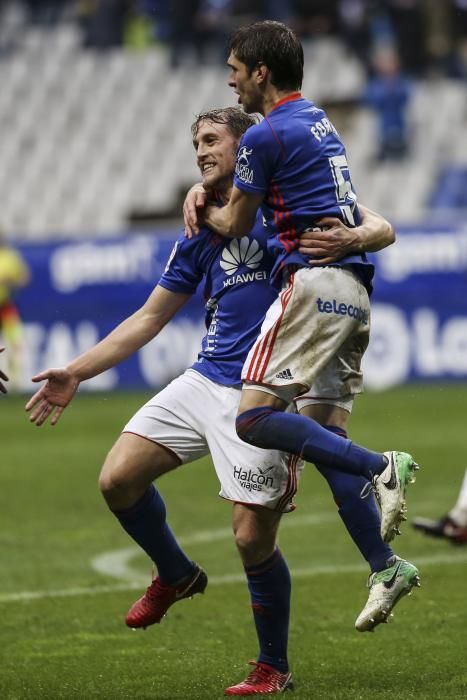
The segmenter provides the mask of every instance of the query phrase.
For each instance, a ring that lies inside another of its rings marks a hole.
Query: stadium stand
[[[448,166],[439,173],[437,185],[430,204],[432,208],[438,210],[467,209],[467,167]]]
[[[25,239],[67,236],[86,231],[105,236],[127,227],[132,214],[138,218],[171,217],[179,212],[180,193],[198,177],[192,158],[189,127],[194,115],[205,108],[233,103],[232,94],[226,83],[227,72],[222,65],[170,67],[166,50],[160,45],[140,52],[117,49],[102,51],[83,49],[80,28],[74,21],[62,21],[54,27],[31,25],[22,30],[20,45],[3,53],[0,62],[1,99],[0,104],[0,128],[8,137],[0,141],[0,189],[2,193],[2,224],[14,236]],[[358,103],[366,81],[365,68],[336,37],[327,36],[306,42],[306,67],[303,93],[328,109],[345,138],[357,191],[363,202],[395,220],[416,221],[426,213],[430,204],[439,207],[466,206],[455,194],[458,187],[465,192],[467,95],[464,83],[458,80],[432,79],[417,80],[409,108],[410,152],[406,159],[375,164],[376,115]],[[445,182],[434,200],[432,193],[437,182]],[[445,174],[453,163],[455,168],[447,179]]]
[[[464,84],[454,80],[436,81],[419,81],[416,85],[409,111],[411,150],[408,157],[401,162],[395,161],[375,165],[371,163],[376,141],[376,122],[373,114],[367,110],[357,110],[346,134],[346,143],[354,178],[362,201],[397,221],[416,222],[428,213],[431,194],[441,179],[440,172],[448,164],[452,162],[467,164],[467,140],[466,136],[467,118],[467,92]]]

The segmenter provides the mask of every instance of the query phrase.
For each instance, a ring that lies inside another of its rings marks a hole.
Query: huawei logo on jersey
[[[247,236],[240,239],[234,239],[229,245],[225,247],[222,253],[222,259],[219,264],[228,276],[233,275],[243,263],[250,269],[257,269],[263,257],[263,252],[256,240],[250,240]]]

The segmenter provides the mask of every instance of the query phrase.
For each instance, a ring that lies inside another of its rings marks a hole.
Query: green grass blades
[[[2,443],[0,507],[0,697],[4,700],[106,699],[161,700],[222,698],[225,687],[247,676],[247,660],[256,658],[257,646],[242,569],[230,532],[231,506],[218,497],[218,485],[209,459],[189,465],[161,479],[158,485],[167,503],[169,521],[190,555],[207,570],[210,580],[206,594],[176,604],[161,624],[137,633],[126,628],[123,621],[127,609],[151,580],[151,564],[134,546],[109,513],[97,489],[97,475],[106,454],[127,419],[148,397],[142,394],[84,395],[78,396],[55,428],[31,426],[23,409],[24,398],[1,397]],[[410,452],[422,467],[408,495],[409,520],[394,545],[396,552],[419,566],[423,585],[396,607],[394,621],[371,634],[355,632],[354,621],[366,601],[367,569],[343,528],[326,485],[312,466],[306,468],[297,499],[298,510],[284,517],[279,541],[294,576],[289,658],[295,678],[294,700],[428,699],[453,700],[467,697],[465,598],[467,575],[467,549],[424,537],[409,527],[414,515],[441,516],[454,504],[467,462],[465,458],[465,386],[404,387],[387,393],[365,395],[357,400],[349,431],[355,440],[377,450],[402,450]]]

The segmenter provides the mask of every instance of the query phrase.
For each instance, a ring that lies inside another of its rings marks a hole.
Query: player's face
[[[263,112],[263,97],[256,79],[254,71],[250,74],[246,65],[237,59],[232,52],[228,59],[227,63],[230,69],[228,84],[238,96],[238,103],[242,104],[246,113]]]
[[[219,124],[206,120],[200,122],[197,133],[193,141],[196,152],[197,161],[202,177],[203,185],[207,188],[214,188],[220,190],[231,187],[235,167],[236,153],[238,146],[238,142],[225,124]]]

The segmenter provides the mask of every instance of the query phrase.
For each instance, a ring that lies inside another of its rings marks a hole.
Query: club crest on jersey
[[[239,150],[237,156],[237,163],[244,165],[249,166],[249,157],[252,153],[254,149],[248,149],[246,146],[242,146]]]
[[[238,178],[245,183],[250,184],[253,180],[253,176],[254,172],[252,168],[250,168],[249,161],[249,157],[252,153],[254,149],[249,149],[248,150],[246,146],[242,146],[239,150],[237,154],[236,164],[235,171]]]

